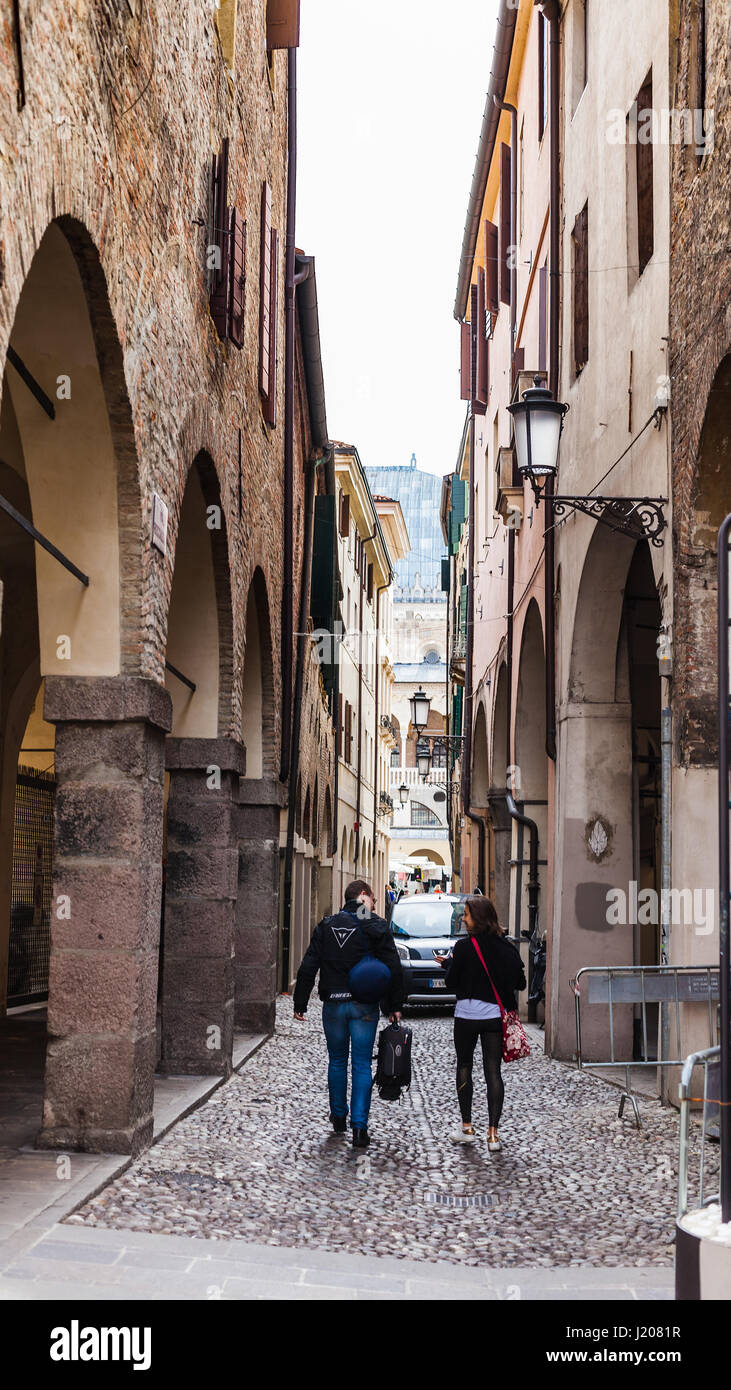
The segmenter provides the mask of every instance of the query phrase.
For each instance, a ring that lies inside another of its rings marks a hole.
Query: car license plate
[[[431,989],[446,989],[446,981],[443,979],[436,979],[432,978],[429,982]]]

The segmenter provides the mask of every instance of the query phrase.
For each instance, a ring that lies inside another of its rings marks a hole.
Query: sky
[[[453,311],[463,231],[492,58],[498,0],[452,0],[450,7],[429,0],[302,0],[300,47],[298,51],[298,171],[296,236],[298,248],[315,257],[329,437],[356,445],[364,466],[408,465],[413,451],[420,468],[442,475],[455,468],[466,408],[459,398],[459,333]]]

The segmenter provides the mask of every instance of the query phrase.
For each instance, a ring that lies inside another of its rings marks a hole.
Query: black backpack
[[[393,1023],[382,1029],[379,1035],[375,1084],[381,1099],[389,1101],[400,1100],[402,1089],[408,1089],[411,1082],[411,1058],[412,1030],[399,1023]]]

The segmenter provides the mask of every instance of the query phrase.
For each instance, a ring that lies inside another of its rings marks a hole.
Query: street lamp
[[[424,780],[429,776],[431,761],[431,753],[428,744],[425,749],[417,749],[417,763],[419,776]]]
[[[523,478],[530,481],[538,501],[540,496],[537,484],[538,479],[556,475],[558,464],[558,451],[564,416],[570,407],[566,404],[556,401],[549,389],[536,376],[534,386],[524,392],[521,400],[507,407],[513,419],[515,445],[518,468]]]
[[[533,387],[523,392],[522,399],[506,407],[512,416],[517,466],[522,479],[530,482],[537,502],[547,500],[556,516],[561,516],[567,511],[579,511],[636,540],[646,539],[656,546],[662,545],[666,521],[662,510],[667,498],[637,497],[611,497],[591,494],[584,496],[565,496],[545,493],[548,479],[557,476],[558,452],[564,417],[569,408],[568,404],[556,401],[551,392],[536,376]],[[668,405],[659,404],[654,411],[655,424],[658,429]]]
[[[422,687],[420,686],[418,691],[414,693],[410,700],[411,716],[411,722],[417,734],[421,733],[428,723],[431,702],[431,698],[424,692]]]
[[[409,798],[409,790],[408,786],[404,781],[399,788],[399,795],[400,803],[403,807],[407,805]]]

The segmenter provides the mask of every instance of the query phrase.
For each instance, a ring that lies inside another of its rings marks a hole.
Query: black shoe
[[[330,1117],[334,1132],[340,1134],[346,1132],[346,1125],[347,1121],[346,1117],[338,1117],[331,1114]]]
[[[354,1148],[367,1148],[370,1142],[368,1131],[364,1128],[353,1128],[352,1144]]]

